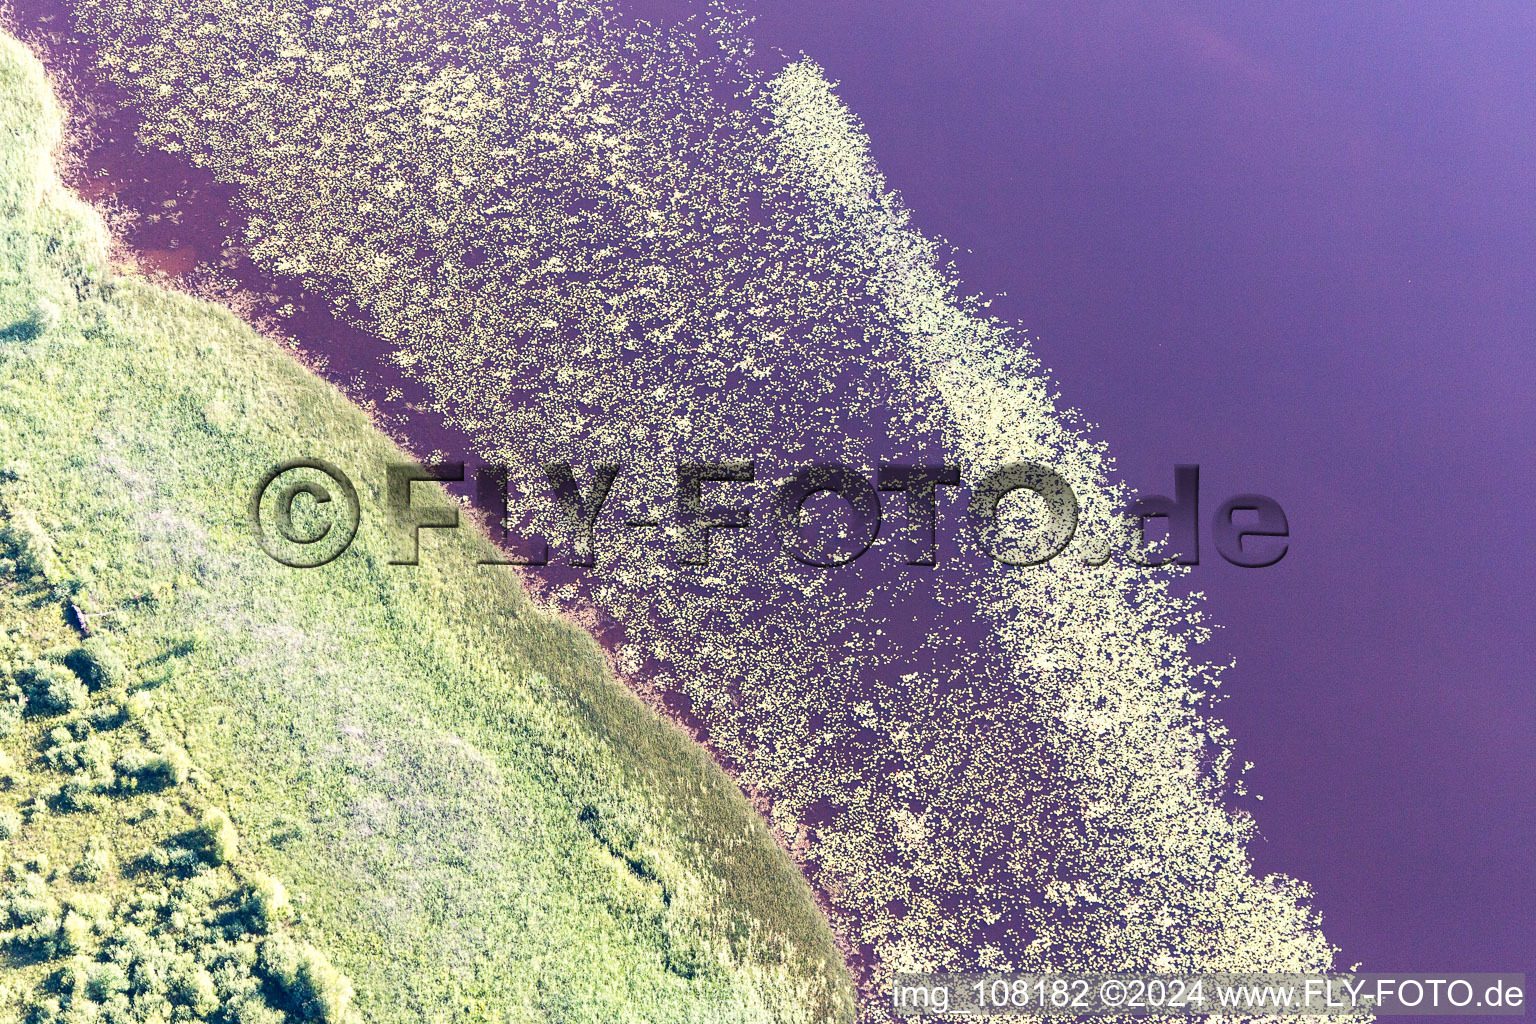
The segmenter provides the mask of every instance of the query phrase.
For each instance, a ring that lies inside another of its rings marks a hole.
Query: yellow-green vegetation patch
[[[271,1024],[288,1020],[355,1021],[352,984],[311,942],[281,881],[264,873],[244,850],[230,816],[211,802],[208,779],[194,768],[163,705],[123,663],[114,645],[101,636],[74,643],[45,578],[6,559],[9,578],[0,588],[0,788],[0,839],[7,843],[0,885],[0,949],[6,968],[0,1005],[34,1022],[216,1020]],[[16,516],[0,536],[13,553],[38,537],[16,530]]]
[[[589,636],[534,607],[505,571],[476,566],[492,549],[474,530],[427,538],[421,567],[390,566],[398,540],[383,529],[383,466],[404,457],[339,395],[222,309],[109,272],[101,224],[57,185],[45,162],[59,123],[37,64],[19,45],[0,40],[0,571],[0,729],[7,784],[0,796],[1,941],[5,1011],[39,1020],[388,1021],[817,1021],[852,1017],[851,987],[808,888],[728,778],[699,749],[615,682]],[[336,463],[358,482],[363,526],[349,551],[321,569],[290,570],[257,548],[245,515],[250,490],[272,464],[314,454]],[[448,502],[443,492],[418,487],[417,502]]]

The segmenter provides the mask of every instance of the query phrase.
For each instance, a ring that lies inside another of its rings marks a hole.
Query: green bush
[[[55,972],[51,980],[53,986],[59,994],[68,997],[72,1004],[76,997],[84,997],[85,987],[89,980],[89,965],[81,960],[66,964]]]
[[[120,755],[112,765],[118,777],[117,782],[118,787],[125,790],[144,789],[160,789],[185,783],[190,773],[190,759],[184,750],[174,745],[168,745],[161,753],[153,755],[140,749],[131,749]]]
[[[151,707],[149,697],[142,692],[132,694],[119,703],[122,716],[128,721],[135,722],[142,722],[147,716]]]
[[[9,926],[18,927],[33,924],[57,913],[58,905],[48,894],[47,886],[40,874],[24,871],[22,878],[8,887],[0,901],[0,919],[4,919]]]
[[[286,1024],[288,1019],[286,1015],[262,1002],[259,998],[253,998],[242,1002],[232,1013],[232,1024]]]
[[[45,758],[52,767],[64,771],[93,771],[105,767],[110,757],[110,749],[101,738],[92,736],[82,741],[53,742],[45,752]],[[53,730],[57,733],[65,730]]]
[[[99,801],[96,796],[99,786],[98,781],[85,771],[77,771],[61,787],[56,801],[60,808],[67,811],[89,811],[97,809]]]
[[[66,656],[64,663],[77,674],[91,690],[112,689],[127,685],[128,680],[128,669],[120,656],[102,637],[93,637],[86,640]]]
[[[88,841],[81,859],[72,870],[72,876],[75,880],[83,882],[96,882],[105,878],[112,868],[112,855],[109,847],[101,837],[94,836]]]
[[[191,764],[187,753],[180,747],[173,744],[165,747],[160,754],[151,757],[145,769],[145,778],[164,786],[180,785],[186,781],[189,776]]]
[[[19,812],[12,808],[0,809],[0,840],[13,838],[20,830],[22,822]]]
[[[128,720],[125,708],[127,700],[98,703],[89,708],[84,719],[94,728],[102,730],[108,730],[116,728]]]
[[[28,509],[17,508],[12,511],[7,524],[0,531],[0,540],[11,550],[19,572],[27,578],[39,578],[48,583],[59,582],[63,577],[53,542]]]
[[[215,398],[204,405],[202,409],[202,419],[209,430],[213,433],[222,435],[231,433],[237,421],[237,417],[226,402],[219,398]]]
[[[26,327],[33,338],[47,333],[57,327],[61,317],[60,306],[46,298],[39,298],[32,303],[25,320]]]
[[[302,1020],[338,1024],[355,1019],[350,1006],[353,993],[351,982],[332,966],[320,951],[305,943],[299,943],[284,935],[274,935],[262,944],[259,961],[260,968],[274,986],[282,993],[284,1000]]]
[[[43,713],[62,714],[84,706],[88,701],[88,691],[77,675],[64,665],[39,660],[18,674],[18,679],[29,699],[29,703]]]
[[[55,939],[57,953],[61,955],[70,955],[86,951],[92,945],[92,923],[81,915],[71,910],[65,913]]]
[[[227,815],[216,807],[205,812],[198,826],[194,831],[194,838],[206,860],[215,865],[226,863],[235,856],[238,841],[236,830]]]
[[[25,704],[25,696],[21,696],[17,698],[0,702],[0,739],[8,738],[19,729],[23,716]]]
[[[276,879],[258,873],[253,876],[242,897],[242,909],[252,930],[265,933],[272,931],[292,916],[292,908],[283,885]]]
[[[206,1016],[218,1008],[218,997],[213,979],[208,971],[188,958],[177,964],[172,974],[169,987],[172,999],[188,1007],[195,1016]]]
[[[86,994],[94,1000],[104,1002],[118,993],[127,991],[129,987],[129,979],[120,965],[110,962],[94,965],[90,968],[85,987]]]
[[[45,914],[34,922],[13,932],[9,941],[12,948],[24,955],[48,959],[58,954],[61,926],[61,922],[56,913],[50,912]]]

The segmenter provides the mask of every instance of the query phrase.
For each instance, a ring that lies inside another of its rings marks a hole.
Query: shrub
[[[16,699],[0,701],[0,739],[8,738],[15,733],[20,726],[25,705],[25,697],[21,696]]]
[[[120,706],[123,717],[132,722],[142,722],[147,716],[150,710],[150,702],[148,696],[143,693],[135,693],[125,699]]]
[[[147,801],[140,811],[130,819],[133,823],[138,824],[169,816],[171,809],[169,803],[155,796]]]
[[[88,841],[81,859],[75,866],[71,874],[75,880],[83,882],[96,882],[102,880],[111,871],[112,859],[110,848],[100,837],[94,836]]]
[[[11,549],[19,572],[26,577],[37,577],[48,583],[59,582],[63,576],[52,541],[28,509],[18,507],[12,511],[7,524],[0,531],[0,539]]]
[[[22,822],[20,813],[12,808],[0,809],[0,840],[13,838],[19,832]]]
[[[277,879],[259,873],[254,875],[242,897],[242,909],[252,930],[260,932],[270,932],[292,917],[292,909],[283,886]]]
[[[144,928],[136,924],[126,924],[118,928],[109,943],[109,954],[114,961],[135,965],[135,974],[141,966],[147,966],[155,977],[144,987],[158,990],[163,988],[164,975],[168,973],[171,966],[171,958],[168,951],[156,942]]]
[[[199,869],[201,862],[196,851],[184,847],[171,845],[157,848],[152,852],[156,866],[170,869],[181,875],[190,875]]]
[[[145,770],[147,778],[162,785],[179,785],[187,781],[190,771],[191,763],[187,753],[180,747],[173,744],[166,746],[161,753],[151,758]]]
[[[63,899],[63,905],[99,926],[105,926],[110,918],[114,904],[111,896],[101,893],[74,892]]]
[[[686,979],[695,979],[707,970],[709,965],[709,953],[702,940],[698,936],[668,934],[668,945],[665,956],[665,964],[668,970]]]
[[[228,816],[216,807],[205,812],[193,835],[205,858],[214,865],[226,863],[234,857],[237,849],[237,833]]]
[[[0,904],[0,919],[13,927],[32,925],[58,913],[58,904],[49,896],[46,884],[40,875],[33,873],[25,873],[19,882],[8,887]]]
[[[231,433],[236,423],[236,416],[227,403],[220,398],[215,398],[204,405],[202,409],[202,417],[205,424],[212,433],[221,435]]]
[[[134,788],[149,764],[151,755],[142,749],[132,748],[119,755],[113,762],[113,768],[118,777],[118,787],[126,789]]]
[[[46,298],[39,298],[33,303],[26,319],[27,323],[36,336],[40,336],[56,328],[61,318],[61,310],[57,304]]]
[[[98,802],[95,796],[98,786],[96,780],[87,772],[77,771],[61,787],[57,799],[60,808],[69,811],[88,811],[96,809]]]
[[[44,713],[62,714],[83,706],[88,702],[88,693],[85,686],[74,672],[64,665],[40,661],[23,670],[18,676],[31,704]]]
[[[129,719],[125,712],[126,699],[110,703],[100,703],[93,706],[86,712],[85,720],[96,729],[109,730],[121,725]]]
[[[45,959],[52,959],[59,951],[61,924],[59,917],[54,913],[47,913],[36,921],[12,933],[10,941],[13,947],[26,954]]]
[[[105,1002],[118,993],[127,991],[129,987],[129,979],[120,965],[110,961],[105,963],[95,964],[89,968],[85,990],[87,997],[100,1002]]]
[[[83,998],[86,985],[89,979],[89,964],[82,960],[77,960],[60,967],[52,976],[52,986],[58,993],[69,997],[72,1004],[79,998]]]
[[[259,967],[301,1019],[336,1024],[353,1020],[353,1015],[350,1007],[353,991],[350,981],[332,965],[320,951],[309,945],[298,943],[285,935],[276,935],[268,938],[262,945],[259,961]]]
[[[113,767],[118,776],[118,788],[126,790],[163,788],[184,783],[187,779],[190,771],[190,759],[184,750],[174,745],[168,745],[160,754],[152,755],[143,750],[133,749],[122,754],[115,760]]]
[[[59,954],[68,955],[82,952],[90,948],[92,941],[92,923],[75,911],[68,911],[64,915],[55,939],[55,944]]]
[[[86,640],[66,656],[65,664],[77,674],[91,690],[116,689],[128,683],[128,669],[120,656],[102,637],[93,637]]]
[[[62,314],[57,304],[46,298],[39,298],[31,304],[22,318],[13,322],[0,333],[0,341],[9,340],[30,341],[40,337],[56,328]]]
[[[46,815],[51,806],[59,797],[62,788],[57,782],[39,787],[32,799],[26,806],[31,814]]]
[[[218,1007],[218,998],[213,979],[207,970],[189,959],[177,964],[171,975],[169,989],[172,999],[187,1006],[194,1016],[206,1016]]]
[[[252,997],[242,1002],[235,1010],[232,1018],[233,1024],[286,1024],[288,1019],[285,1014],[269,1006],[258,997]]]
[[[111,750],[101,738],[93,736],[82,741],[56,742],[46,750],[45,756],[51,766],[62,771],[93,771],[107,765]]]

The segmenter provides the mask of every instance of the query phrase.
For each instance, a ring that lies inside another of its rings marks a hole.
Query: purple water
[[[870,131],[875,158],[926,229],[962,247],[959,270],[970,288],[1006,293],[992,311],[1030,327],[1067,400],[1100,426],[1130,484],[1145,492],[1171,493],[1175,462],[1202,464],[1202,563],[1189,577],[1222,629],[1212,646],[1237,658],[1224,711],[1261,802],[1246,800],[1264,835],[1252,851],[1257,867],[1310,880],[1343,967],[1361,959],[1367,970],[1529,970],[1536,950],[1536,848],[1533,547],[1525,518],[1536,499],[1536,9],[1516,3],[1403,8],[1383,3],[1072,5],[850,2],[753,4],[761,43],[816,57]],[[1285,507],[1294,534],[1287,558],[1270,569],[1236,569],[1216,556],[1207,518],[1221,500],[1241,490],[1269,494]]]

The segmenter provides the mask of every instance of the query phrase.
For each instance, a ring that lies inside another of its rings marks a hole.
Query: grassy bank
[[[13,1008],[120,1004],[150,1020],[160,1000],[214,1019],[455,1020],[820,1020],[852,1016],[850,987],[808,889],[727,778],[693,745],[614,682],[590,637],[533,607],[505,569],[477,565],[492,552],[476,531],[424,532],[420,566],[391,566],[400,542],[384,525],[384,466],[403,457],[352,405],[225,311],[109,270],[101,224],[57,186],[47,160],[59,123],[37,63],[8,39],[0,43],[0,498],[6,540],[0,598],[9,707],[0,824],[13,922],[5,936],[5,998]],[[252,487],[271,465],[305,455],[328,459],[356,482],[362,519],[355,544],[327,566],[285,568],[256,547],[245,513]],[[132,926],[166,956],[162,978],[111,973]],[[68,620],[73,605],[94,635],[87,648]],[[448,500],[418,484],[417,504]]]

